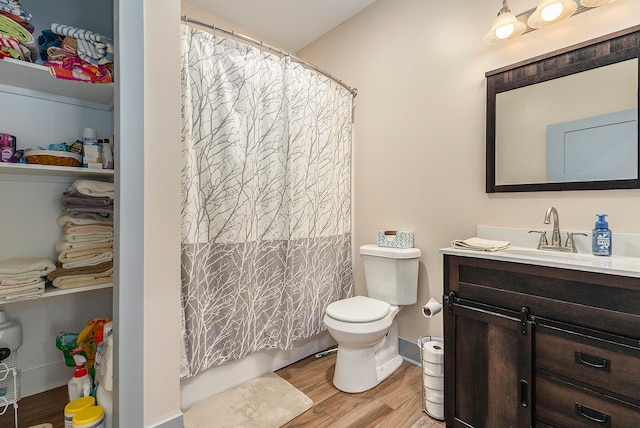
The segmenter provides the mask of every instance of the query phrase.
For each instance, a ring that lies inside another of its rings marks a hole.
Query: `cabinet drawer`
[[[535,363],[536,371],[542,370],[560,375],[631,399],[640,402],[640,351],[613,343],[561,330],[539,327],[535,334]]]
[[[542,375],[536,375],[536,403],[535,410],[536,420],[555,427],[596,427],[625,428],[637,427],[640,420],[640,409],[597,393]]]

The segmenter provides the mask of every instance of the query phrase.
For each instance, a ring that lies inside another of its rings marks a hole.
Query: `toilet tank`
[[[360,246],[360,254],[362,258],[365,276],[365,283],[367,291],[367,296],[396,305],[409,305],[417,302],[418,271],[420,250],[415,248],[405,249],[382,247],[372,244]]]

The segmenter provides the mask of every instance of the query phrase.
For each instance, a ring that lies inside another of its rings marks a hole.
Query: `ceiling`
[[[189,0],[190,3],[252,32],[275,46],[291,52],[297,52],[332,29],[372,4],[376,0]]]

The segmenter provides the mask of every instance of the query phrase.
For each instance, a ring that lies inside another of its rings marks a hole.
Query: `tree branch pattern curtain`
[[[322,320],[325,308],[331,302],[353,295],[351,234],[351,193],[352,95],[339,84],[284,57],[273,55],[251,46],[182,25],[181,32],[182,92],[182,273],[183,347],[182,376],[188,377],[206,369],[260,350],[291,349],[296,341],[308,338],[324,330]]]

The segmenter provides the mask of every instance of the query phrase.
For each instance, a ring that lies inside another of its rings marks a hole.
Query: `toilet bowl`
[[[327,306],[323,320],[329,332],[338,344],[333,383],[340,390],[351,393],[362,392],[372,388],[393,373],[402,363],[402,358],[398,352],[398,330],[395,318],[403,305],[417,303],[418,261],[421,254],[420,250],[413,248],[407,249],[383,248],[376,245],[365,245],[360,248],[365,275],[365,282],[368,296],[357,296],[333,302]]]
[[[338,349],[333,380],[334,386],[342,391],[351,393],[362,392],[374,387],[400,367],[402,360],[398,353],[398,342],[397,325],[394,319],[400,308],[375,299],[363,296],[358,296],[335,302],[328,306],[323,320],[329,332],[338,344]]]

